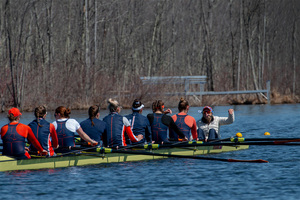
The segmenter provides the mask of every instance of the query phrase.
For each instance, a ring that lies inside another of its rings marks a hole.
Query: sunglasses
[[[208,114],[212,113],[211,112],[210,110],[205,110],[204,109],[203,114],[207,113]]]

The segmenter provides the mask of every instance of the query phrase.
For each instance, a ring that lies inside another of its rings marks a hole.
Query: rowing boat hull
[[[26,160],[16,160],[12,158],[5,156],[0,156],[0,171],[30,170],[43,169],[50,169],[67,167],[99,164],[110,163],[140,161],[167,158],[167,157],[148,155],[139,155],[120,153],[110,153],[102,154],[94,152],[85,152],[74,155],[61,156],[46,158],[34,158]],[[241,150],[250,148],[245,144],[244,146],[206,146],[191,148],[177,148],[161,149],[153,150],[153,152],[161,154],[167,154],[187,156],[210,154],[227,152]]]

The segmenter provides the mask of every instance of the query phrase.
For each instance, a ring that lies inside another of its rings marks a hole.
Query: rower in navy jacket
[[[54,148],[57,149],[59,145],[58,144],[58,140],[56,131],[54,125],[45,120],[47,113],[45,106],[39,106],[35,108],[35,112],[34,112],[36,119],[34,120],[29,124],[28,125],[31,129],[43,148],[43,149],[47,151],[47,156],[53,156],[55,155]],[[37,150],[31,143],[30,150],[32,152],[37,152]]]
[[[132,105],[132,114],[127,115],[126,117],[129,121],[130,122],[132,131],[135,136],[142,135],[143,135],[143,139],[138,143],[150,142],[151,144],[151,127],[147,117],[146,117],[142,115],[144,104],[143,106],[142,102],[137,99],[135,99]],[[131,143],[130,139],[125,142],[130,143]]]
[[[164,109],[164,104],[162,100],[155,100],[157,101],[153,102],[152,107],[153,113],[147,115],[147,117],[150,123],[152,132],[152,142],[161,144],[164,143],[168,143],[169,141],[169,137],[168,135],[169,129],[172,129],[179,137],[180,138],[184,140],[188,140],[187,139],[180,129],[177,126],[171,117],[165,114],[171,113],[170,114],[173,112],[169,109],[168,108],[165,112]]]
[[[53,122],[54,127],[55,126],[58,138],[59,144],[59,148],[55,151],[58,152],[64,152],[69,150],[70,148],[75,146],[75,132],[77,132],[82,139],[94,146],[98,144],[95,140],[91,139],[82,129],[79,123],[75,119],[71,119],[69,115],[71,114],[71,110],[70,109],[63,106],[59,106],[55,111],[55,115],[56,121]]]
[[[141,135],[135,136],[132,132],[130,125],[130,124],[127,118],[120,115],[119,114],[122,108],[117,101],[110,98],[108,101],[109,106],[108,107],[109,111],[110,109],[110,114],[105,117],[104,117],[103,121],[107,123],[107,131],[105,145],[108,147],[112,147],[117,148],[123,146],[127,146],[125,138],[125,133],[126,133],[131,141],[135,143],[140,141],[143,139],[143,135]]]
[[[91,106],[88,111],[89,117],[89,118],[80,123],[80,125],[85,133],[92,139],[98,142],[98,146],[102,146],[103,143],[102,138],[103,135],[106,134],[107,126],[105,122],[99,119],[100,115],[99,108],[99,106],[95,105],[93,106]],[[87,142],[86,144],[82,145],[83,146],[88,146]]]

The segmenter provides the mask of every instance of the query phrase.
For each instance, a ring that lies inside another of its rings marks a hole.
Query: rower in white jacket
[[[215,116],[214,117],[212,108],[208,106],[205,106],[202,111],[203,117],[199,120],[197,122],[197,127],[198,139],[201,140],[205,140],[205,141],[213,139],[220,139],[220,126],[230,124],[234,122],[234,110],[229,108],[228,113],[228,117],[221,117]]]

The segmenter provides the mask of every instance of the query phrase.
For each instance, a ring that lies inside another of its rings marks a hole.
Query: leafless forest
[[[113,97],[129,106],[134,98],[140,98],[146,102],[152,102],[154,97],[149,95],[149,88],[141,83],[140,76],[186,76],[207,75],[206,91],[248,90],[265,89],[267,80],[271,81],[272,103],[284,103],[299,102],[300,90],[300,13],[300,1],[296,0],[0,0],[0,69],[1,109],[4,110],[15,105],[23,109],[30,109],[41,103],[51,108],[62,105],[74,108],[84,108],[95,103],[103,105],[108,97]],[[236,95],[226,98],[225,103],[263,102],[257,95]],[[169,91],[175,88],[167,85],[154,88],[162,93],[159,97],[167,102],[170,98],[162,95],[165,89]],[[210,97],[211,100],[224,97]]]

